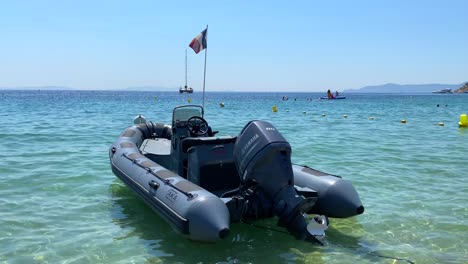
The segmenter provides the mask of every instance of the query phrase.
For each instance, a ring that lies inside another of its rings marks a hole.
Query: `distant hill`
[[[461,87],[454,91],[454,93],[468,93],[468,82],[466,83]]]
[[[0,90],[81,90],[79,89],[62,86],[18,86],[16,87],[0,87]],[[153,86],[133,86],[135,87],[119,88],[115,90],[139,91],[169,91],[178,92],[180,88],[176,87],[172,88]]]
[[[458,88],[464,84],[409,84],[403,85],[391,83],[387,84],[374,86],[368,86],[358,89],[352,89],[344,90],[344,92],[349,93],[430,93],[433,91],[444,89],[450,89],[454,90]]]

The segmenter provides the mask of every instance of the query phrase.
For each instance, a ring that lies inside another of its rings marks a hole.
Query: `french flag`
[[[193,39],[189,45],[194,51],[197,54],[202,50],[206,48],[207,48],[207,29],[205,29]]]

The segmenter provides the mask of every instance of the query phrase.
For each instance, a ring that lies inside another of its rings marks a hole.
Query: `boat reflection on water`
[[[147,251],[149,257],[146,262],[153,263],[217,263],[221,262],[232,263],[246,262],[257,263],[276,263],[280,261],[293,261],[305,257],[310,258],[306,255],[318,247],[308,243],[301,243],[288,234],[287,230],[276,227],[276,220],[268,219],[256,221],[255,226],[238,223],[232,225],[230,234],[226,239],[213,243],[196,242],[180,238],[180,234],[169,226],[162,218],[157,215],[137,196],[128,188],[116,180],[110,187],[113,204],[111,208],[112,222],[121,227],[124,234],[113,239],[130,243],[135,243],[136,238]],[[326,255],[321,253],[312,255],[314,263],[326,263]],[[258,252],[270,252],[273,247],[278,254],[262,254]],[[298,252],[306,252],[305,256]]]
[[[169,224],[159,217],[137,196],[128,188],[116,180],[110,186],[113,204],[111,208],[111,215],[114,223],[122,228],[124,234],[113,239],[133,243],[137,240],[141,247],[145,247],[148,253],[147,263],[215,263],[224,262],[228,263],[245,262],[257,263],[300,262],[326,263],[331,251],[350,256],[356,260],[368,259],[372,262],[378,260],[376,256],[368,254],[375,247],[358,235],[350,235],[352,229],[352,234],[364,234],[363,228],[356,218],[350,218],[336,220],[336,224],[327,230],[327,248],[325,252],[317,251],[320,247],[307,243],[301,243],[288,234],[287,230],[275,226],[275,219],[266,219],[255,221],[255,225],[237,223],[232,225],[230,234],[227,238],[216,243],[203,243],[179,238],[181,234],[169,227]],[[272,254],[259,254],[259,252],[272,252]]]

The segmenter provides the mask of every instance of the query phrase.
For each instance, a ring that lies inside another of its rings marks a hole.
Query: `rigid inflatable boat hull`
[[[230,216],[227,208],[223,201],[213,194],[170,171],[141,154],[138,149],[144,138],[140,130],[135,126],[125,130],[116,142],[112,145],[109,153],[113,172],[154,210],[177,230],[191,239],[199,241],[215,241],[226,236],[229,231]]]

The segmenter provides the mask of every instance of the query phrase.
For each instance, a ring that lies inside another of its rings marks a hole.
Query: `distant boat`
[[[320,99],[325,100],[323,99],[330,100],[335,100],[342,99],[346,99],[346,97],[344,96],[336,96],[332,98],[324,97],[320,97]]]
[[[452,90],[450,89],[444,89],[440,90],[431,92],[434,93],[447,94],[451,94],[452,92]]]
[[[185,50],[185,85],[184,87],[180,87],[179,92],[180,94],[185,93],[193,93],[193,89],[192,88],[187,86],[187,68],[188,70],[187,61],[187,50]]]
[[[179,92],[180,93],[193,93],[193,90],[190,86],[188,89],[186,85],[185,87],[180,87]]]

